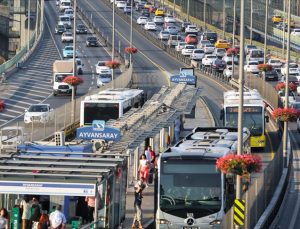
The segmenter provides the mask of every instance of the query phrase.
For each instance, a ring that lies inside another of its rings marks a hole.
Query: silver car
[[[170,36],[170,33],[167,31],[160,31],[158,35],[158,39],[163,40],[168,40]]]
[[[167,26],[166,31],[168,31],[171,35],[175,35],[178,34],[179,31],[177,27],[175,26]]]

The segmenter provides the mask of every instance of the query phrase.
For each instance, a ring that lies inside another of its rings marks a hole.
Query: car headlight
[[[170,222],[168,220],[164,219],[158,219],[157,222],[159,224],[170,224]]]
[[[210,225],[220,225],[221,224],[221,220],[217,220],[219,219],[215,220],[214,219],[211,223],[210,221]]]

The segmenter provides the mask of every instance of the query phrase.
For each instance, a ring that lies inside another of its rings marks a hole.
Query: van
[[[60,4],[59,8],[60,12],[64,12],[66,8],[70,8],[72,6],[71,1],[72,0],[61,0],[60,3]]]
[[[70,29],[71,27],[71,21],[70,16],[65,15],[61,15],[60,17],[59,15],[58,24],[59,25],[64,25],[66,29]]]
[[[264,54],[263,50],[257,49],[251,49],[246,57],[246,61],[257,61],[259,63],[263,63],[264,61]]]
[[[168,42],[168,46],[172,47],[177,46],[178,42],[182,41],[181,40],[181,36],[179,35],[170,35]]]
[[[208,40],[212,43],[214,44],[218,39],[218,36],[216,32],[204,32],[201,36],[201,40]]]

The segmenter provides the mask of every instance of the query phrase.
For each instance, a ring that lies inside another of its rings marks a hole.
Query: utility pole
[[[251,0],[250,5],[250,44],[252,44],[253,30],[253,0]]]
[[[268,10],[269,0],[265,0],[266,5],[265,8],[265,29],[264,44],[264,63],[266,63],[266,57],[267,53],[266,55],[267,49],[267,39],[268,23]]]
[[[234,7],[233,24],[233,41],[232,45],[235,50],[235,38],[236,22],[236,0],[234,0],[234,5],[233,9]],[[235,54],[232,54],[232,79],[234,79],[235,69],[235,65],[234,60]]]
[[[113,17],[112,28],[113,26],[112,31],[112,49],[111,54],[113,62],[114,61],[115,55],[114,56],[115,52],[114,54],[115,50],[114,51],[115,47],[115,0],[114,0],[113,5]],[[112,70],[112,87],[114,90],[114,68],[110,69]]]
[[[223,0],[223,39],[225,39],[225,32],[226,22],[226,18],[225,13],[226,15],[226,11],[225,6],[226,8],[225,3],[226,5],[225,0]]]
[[[77,7],[77,0],[74,0],[73,17],[73,76],[75,76],[77,75],[77,71],[76,54],[76,25]],[[74,124],[75,120],[75,94],[76,86],[72,85],[72,105],[72,120],[71,120]]]
[[[282,54],[284,57],[285,51],[285,20],[283,20],[283,26],[282,30],[283,34],[282,49]],[[284,0],[283,2],[283,6],[284,16],[286,12],[286,0]]]
[[[130,29],[130,46],[132,49],[133,35],[133,0],[131,0],[131,14]],[[132,67],[132,53],[130,53],[130,59],[129,64],[130,62],[130,67]]]
[[[240,3],[240,49],[239,70],[239,95],[240,101],[239,99],[238,118],[238,147],[237,154],[240,155],[243,153],[243,113],[244,93],[244,43],[245,39],[244,34],[244,8],[245,8],[244,4],[244,0],[241,0]],[[241,176],[237,175],[236,186],[236,199],[241,199]]]
[[[204,10],[203,14],[204,22],[204,31],[206,31],[206,1],[208,0],[204,0]]]
[[[190,5],[190,0],[188,0],[187,5],[187,21],[189,21]]]
[[[27,4],[28,9],[26,10],[28,10],[27,15],[27,28],[28,26],[27,31],[27,51],[29,51],[30,47],[30,20],[31,14],[30,16],[31,11],[30,13],[31,4],[31,0],[28,0],[28,6]]]
[[[289,106],[289,73],[290,53],[290,31],[291,11],[291,0],[289,0],[288,3],[288,8],[287,21],[288,25],[287,38],[287,49],[286,60],[287,58],[286,65],[286,70],[285,89],[285,102],[284,107],[287,109]],[[285,121],[284,124],[283,143],[283,167],[287,168],[287,150],[288,130],[288,121]]]

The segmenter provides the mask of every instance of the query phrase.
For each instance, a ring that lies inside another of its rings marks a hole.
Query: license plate
[[[62,89],[59,91],[64,92],[68,92],[68,89]]]
[[[183,229],[201,229],[198,227],[188,226],[184,226]]]

